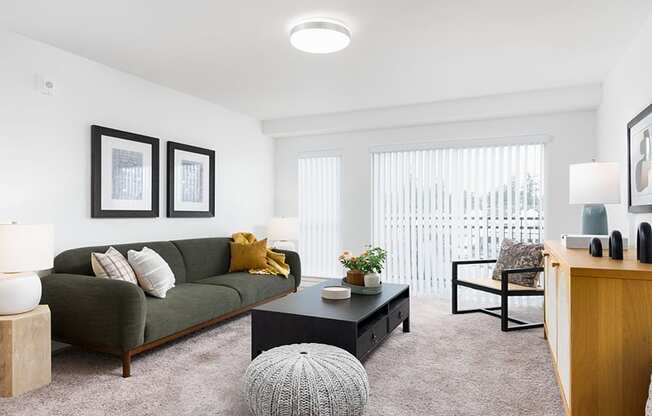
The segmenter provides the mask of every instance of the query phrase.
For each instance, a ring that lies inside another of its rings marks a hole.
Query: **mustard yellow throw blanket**
[[[268,248],[266,254],[266,267],[262,269],[253,269],[249,270],[249,273],[254,274],[259,274],[280,275],[286,278],[288,277],[290,270],[289,266],[285,262],[285,254],[274,252]],[[232,235],[232,238],[235,243],[242,244],[251,244],[258,241],[253,233],[245,232],[239,232]]]

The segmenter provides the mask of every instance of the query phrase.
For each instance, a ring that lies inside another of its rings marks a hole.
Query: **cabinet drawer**
[[[404,299],[399,303],[393,306],[389,314],[389,330],[390,332],[395,328],[405,319],[409,317],[409,312],[410,308],[409,299]]]
[[[357,342],[357,355],[359,359],[361,357],[371,350],[384,339],[387,334],[387,316],[384,316],[379,319],[367,327],[364,331],[360,333]]]

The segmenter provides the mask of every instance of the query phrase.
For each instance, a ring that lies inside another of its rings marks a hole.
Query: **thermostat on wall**
[[[39,75],[36,75],[36,89],[40,92],[45,95],[53,96],[55,93],[55,84],[53,80]]]

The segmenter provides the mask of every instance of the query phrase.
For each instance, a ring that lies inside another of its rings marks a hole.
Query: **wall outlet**
[[[42,94],[51,96],[55,96],[55,84],[53,80],[39,75],[37,75],[36,80],[36,87],[38,91]]]

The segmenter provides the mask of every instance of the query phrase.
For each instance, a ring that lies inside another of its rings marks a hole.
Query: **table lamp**
[[[53,225],[45,225],[0,224],[0,315],[9,315],[27,312],[33,309],[39,304],[41,297],[41,281],[36,271],[53,268]]]
[[[618,163],[612,162],[593,162],[589,163],[571,164],[569,171],[569,204],[583,204],[582,217],[582,235],[609,235],[606,209],[604,204],[619,204],[621,200],[620,189],[620,176]]]
[[[294,242],[298,237],[298,219],[291,217],[277,217],[272,218],[268,226],[268,239],[273,242],[272,247],[279,249],[294,251],[296,248]]]

